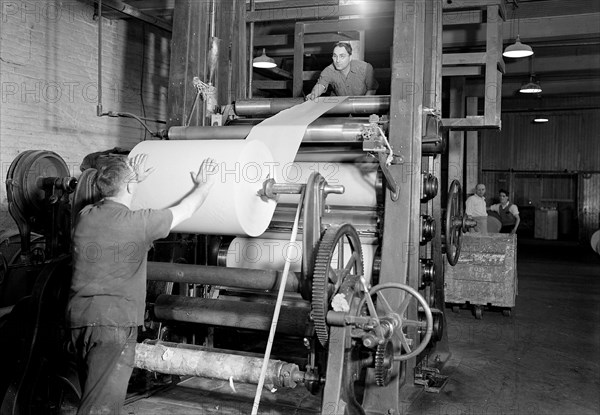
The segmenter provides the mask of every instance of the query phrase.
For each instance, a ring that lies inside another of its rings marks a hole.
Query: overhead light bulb
[[[263,54],[253,59],[253,67],[262,68],[273,68],[277,66],[273,58],[267,56],[265,48],[263,48]]]
[[[546,116],[540,115],[534,117],[533,122],[538,123],[545,123],[549,121],[549,120]]]
[[[518,58],[527,57],[533,55],[534,53],[532,49],[529,45],[521,43],[520,37],[518,34],[515,43],[506,47],[503,53],[504,57],[514,58]]]

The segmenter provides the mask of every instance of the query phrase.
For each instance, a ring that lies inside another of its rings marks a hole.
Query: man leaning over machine
[[[374,95],[379,85],[374,77],[373,68],[369,63],[359,60],[354,60],[352,56],[352,47],[349,43],[343,42],[339,42],[334,45],[332,57],[333,62],[322,71],[316,84],[306,98],[312,100],[322,95],[327,89],[330,84],[335,95],[340,96]]]

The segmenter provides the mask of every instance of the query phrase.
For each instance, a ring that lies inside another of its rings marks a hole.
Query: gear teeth
[[[340,239],[346,235],[356,243],[355,249],[359,251],[360,255],[360,267],[362,273],[363,261],[362,250],[360,244],[360,240],[356,231],[351,225],[346,224],[339,226],[333,226],[327,229],[318,245],[314,268],[312,286],[312,316],[317,336],[322,346],[326,348],[328,343],[329,335],[329,329],[326,322],[326,315],[329,310],[329,306],[330,302],[328,290],[328,273],[331,260],[335,247]]]
[[[385,341],[384,343],[377,346],[375,357],[375,369],[374,373],[377,386],[384,386],[388,385],[391,366],[389,363],[386,368],[386,355],[389,341]],[[392,352],[393,355],[393,349]]]

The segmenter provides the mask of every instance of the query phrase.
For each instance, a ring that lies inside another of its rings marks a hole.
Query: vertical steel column
[[[252,98],[253,94],[252,87],[253,89],[253,59],[254,55],[253,51],[254,45],[254,22],[250,22],[248,25],[248,42],[247,75],[247,91],[246,95],[248,99]],[[250,0],[250,12],[253,12],[255,9],[255,0]]]
[[[400,187],[399,198],[395,201],[391,199],[390,191],[386,189],[380,283],[398,282],[417,287],[420,272],[419,247],[421,232],[420,203],[421,181],[421,152],[423,129],[423,103],[424,85],[429,85],[429,81],[424,80],[425,60],[431,59],[431,55],[425,56],[425,45],[430,43],[432,33],[426,30],[426,22],[433,18],[433,13],[426,13],[440,0],[397,0],[395,4],[391,84],[389,141],[399,161],[390,166],[390,172]],[[381,408],[388,408],[388,413],[401,413],[402,401],[417,390],[413,387],[413,372],[415,364],[414,359],[405,363],[405,377],[393,379],[387,387],[379,387],[377,392],[371,388],[365,392],[366,401],[362,404],[368,414]],[[409,330],[409,337],[413,339],[413,347],[418,346],[419,336],[416,330]],[[388,298],[393,307],[398,306],[402,298],[399,292],[396,298]],[[418,318],[416,305],[408,309],[409,318]]]

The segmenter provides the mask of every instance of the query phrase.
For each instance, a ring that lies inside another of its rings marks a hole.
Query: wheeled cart
[[[459,259],[455,267],[445,263],[445,301],[451,306],[453,311],[458,312],[462,306],[471,306],[477,319],[481,319],[484,307],[500,308],[505,316],[510,316],[515,303],[517,292],[517,236],[509,234],[498,234],[494,233],[483,235],[476,233],[467,233],[462,236],[462,245]]]

